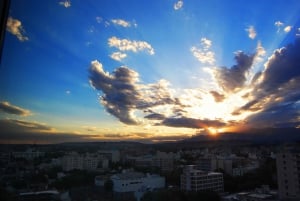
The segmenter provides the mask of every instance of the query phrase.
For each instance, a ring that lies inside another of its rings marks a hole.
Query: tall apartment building
[[[181,176],[181,188],[182,190],[191,191],[198,191],[211,190],[217,192],[222,192],[224,191],[224,187],[223,174],[218,172],[207,172],[200,170],[198,166],[194,165],[188,165],[183,168],[183,173]]]
[[[278,153],[276,159],[277,169],[278,185],[279,197],[281,200],[294,201],[299,201],[300,199],[300,152],[286,151],[288,152]]]

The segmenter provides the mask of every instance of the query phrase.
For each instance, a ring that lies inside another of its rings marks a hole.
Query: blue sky
[[[155,0],[151,1],[82,1],[77,0],[61,1],[46,0],[42,3],[31,0],[11,0],[0,71],[0,126],[4,133],[1,138],[1,142],[46,142],[108,140],[147,140],[152,141],[181,139],[197,133],[212,133],[255,127],[273,127],[284,126],[299,127],[299,105],[300,93],[298,89],[300,76],[298,60],[299,56],[300,18],[300,4],[297,0],[251,1],[228,0],[198,1]],[[279,119],[277,114],[281,114],[284,118]]]

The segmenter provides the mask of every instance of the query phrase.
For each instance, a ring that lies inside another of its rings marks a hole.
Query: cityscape
[[[0,8],[0,200],[7,201],[233,201],[300,201],[300,0],[275,0],[271,1],[247,0],[154,0],[150,1],[136,0],[127,1],[121,0],[42,0],[1,0]]]

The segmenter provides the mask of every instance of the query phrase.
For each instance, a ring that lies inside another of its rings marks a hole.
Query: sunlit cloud
[[[67,0],[59,2],[59,5],[64,6],[66,8],[72,7],[71,6],[71,1],[70,0]]]
[[[252,39],[256,39],[255,38],[257,34],[255,29],[254,26],[250,26],[246,29],[245,29],[248,33],[248,37]]]
[[[13,105],[10,103],[6,101],[2,101],[1,103],[0,101],[0,111],[10,114],[18,115],[23,116],[28,116],[32,114],[29,110]]]
[[[183,6],[183,1],[182,0],[178,0],[175,4],[174,2],[174,6],[173,6],[175,10],[178,10],[182,8]]]
[[[127,54],[120,52],[115,52],[111,54],[110,57],[115,60],[120,61],[128,56],[127,55]]]
[[[25,32],[22,26],[22,25],[21,21],[18,20],[11,17],[10,17],[7,19],[7,23],[6,30],[17,37],[21,42],[26,41],[30,39],[28,37],[24,35],[24,31]]]
[[[130,27],[131,25],[131,23],[122,19],[112,19],[111,22],[116,25],[118,25],[124,27]]]
[[[133,52],[146,51],[151,55],[153,55],[155,53],[153,48],[152,47],[148,42],[144,41],[140,41],[124,39],[120,39],[114,36],[108,39],[108,44],[110,47],[114,47],[120,50],[121,51],[131,51]]]
[[[296,118],[299,112],[299,105],[300,93],[299,89],[300,81],[300,71],[298,67],[300,60],[299,54],[300,50],[300,42],[298,38],[294,44],[290,44],[285,47],[276,50],[269,58],[265,64],[265,68],[262,72],[258,73],[258,77],[253,84],[253,89],[250,94],[250,98],[246,104],[239,109],[240,112],[251,111],[259,112],[248,118],[248,122],[252,124],[259,122],[263,124],[269,125],[273,124],[273,127],[277,122],[294,123],[299,123]],[[282,118],[286,113],[289,118]],[[275,117],[280,116],[281,120]]]
[[[284,32],[288,33],[289,32],[291,31],[292,27],[293,26],[287,26],[284,28]]]
[[[192,46],[190,50],[195,58],[202,63],[207,63],[211,65],[213,65],[215,62],[215,54],[214,52],[210,50],[210,48],[212,45],[212,41],[206,38],[201,38],[200,45],[201,46]]]

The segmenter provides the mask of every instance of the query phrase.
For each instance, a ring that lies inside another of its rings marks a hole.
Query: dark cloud
[[[300,125],[299,114],[299,108],[300,92],[299,88],[300,84],[300,41],[298,38],[295,42],[275,51],[265,65],[265,70],[262,72],[257,74],[255,79],[252,83],[253,89],[249,97],[252,97],[247,103],[236,111],[238,113],[248,111],[256,111],[258,112],[246,119],[249,124],[262,123],[270,125]]]
[[[165,119],[165,116],[161,114],[157,113],[153,113],[151,114],[150,114],[144,117],[147,119],[156,120],[161,120]]]
[[[70,142],[87,141],[91,141],[92,137],[99,137],[95,135],[81,135],[66,133],[58,132],[54,132],[54,129],[46,125],[34,122],[20,120],[12,119],[0,119],[0,128],[1,132],[0,139],[0,143],[53,143]]]
[[[201,128],[214,127],[218,127],[225,126],[225,123],[221,121],[217,120],[205,120],[190,118],[184,117],[180,117],[182,118],[166,118],[166,119],[162,121],[161,125],[163,125],[173,127],[178,127],[193,128],[197,128],[197,129]]]
[[[134,111],[137,110],[146,111],[156,106],[170,104],[180,104],[178,99],[173,98],[168,88],[168,83],[162,80],[156,84],[143,85],[139,83],[139,77],[138,73],[126,67],[119,67],[111,74],[105,73],[102,67],[102,64],[97,61],[92,61],[89,71],[90,76],[89,77],[91,85],[98,90],[102,91],[101,102],[105,107],[107,112],[118,118],[120,121],[126,124],[133,125],[139,124],[139,119],[134,116]]]
[[[11,105],[9,102],[3,101],[1,102],[0,103],[0,110],[6,113],[11,114],[23,116],[27,116],[31,114],[31,112],[30,111],[19,107],[14,105]]]
[[[224,95],[219,93],[215,91],[210,91],[210,93],[214,98],[216,103],[217,102],[222,102],[225,98],[225,96]]]
[[[246,75],[249,70],[252,66],[255,55],[248,55],[242,52],[237,52],[235,56],[235,60],[238,63],[230,68],[224,67],[218,68],[214,71],[214,75],[218,83],[223,89],[223,90],[228,92],[232,92],[243,87],[246,80]]]
[[[50,131],[54,129],[44,124],[39,123],[35,122],[26,121],[22,120],[12,119],[1,119],[0,122],[0,130],[4,133],[19,132],[23,132],[42,131]]]

